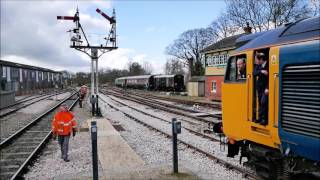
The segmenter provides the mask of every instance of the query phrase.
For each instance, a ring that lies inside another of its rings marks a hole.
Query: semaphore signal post
[[[119,48],[117,47],[116,32],[116,25],[115,10],[113,9],[112,17],[110,17],[99,9],[97,7],[96,12],[100,14],[110,23],[111,27],[109,31],[108,36],[104,38],[106,44],[102,44],[99,46],[90,45],[87,37],[80,22],[79,12],[78,7],[74,16],[57,16],[57,20],[64,20],[73,21],[75,24],[75,28],[68,31],[72,33],[71,40],[70,38],[71,43],[70,47],[82,52],[88,55],[91,59],[91,90],[92,114],[99,114],[98,101],[98,92],[99,94],[98,85],[99,85],[98,80],[98,59],[105,53],[113,50]],[[81,39],[83,35],[85,42]]]

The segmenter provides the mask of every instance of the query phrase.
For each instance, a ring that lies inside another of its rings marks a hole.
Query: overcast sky
[[[126,1],[124,0],[112,1],[15,1],[1,0],[1,59],[26,64],[49,68],[56,70],[68,70],[73,72],[82,71],[90,72],[90,58],[84,54],[73,49],[69,48],[70,42],[70,34],[65,31],[74,28],[72,21],[57,21],[56,15],[73,15],[77,6],[79,7],[80,15],[80,21],[86,33],[89,37],[89,41],[100,41],[104,35],[106,35],[109,27],[107,21],[94,11],[97,7],[111,16],[112,8],[116,8],[117,25],[118,49],[103,55],[99,60],[99,67],[104,67],[123,69],[129,60],[141,62],[147,61],[152,64],[154,73],[162,73],[164,65],[166,61],[165,47],[171,43],[184,31],[195,28],[207,27],[218,15],[225,7],[224,1]]]

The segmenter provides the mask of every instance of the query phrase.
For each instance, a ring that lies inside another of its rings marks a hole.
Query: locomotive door
[[[253,61],[251,65],[253,70],[252,73],[252,87],[251,85],[252,92],[250,93],[252,97],[252,113],[249,114],[252,115],[251,121],[256,123],[257,124],[266,125],[268,124],[269,114],[269,102],[270,104],[269,95],[269,77],[270,73],[269,68],[269,49],[262,49],[254,52],[253,59]]]

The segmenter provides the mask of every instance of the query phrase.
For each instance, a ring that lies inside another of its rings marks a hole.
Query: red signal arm
[[[115,22],[114,18],[110,17],[106,14],[101,11],[101,10],[97,8],[96,11],[97,12],[107,19],[110,23],[111,24],[115,23],[116,21]]]

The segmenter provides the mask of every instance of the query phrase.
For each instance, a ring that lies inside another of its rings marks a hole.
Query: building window
[[[219,56],[217,55],[213,57],[215,58],[214,59],[215,63],[213,64],[218,65],[219,65]]]
[[[216,93],[217,89],[217,85],[215,80],[211,82],[212,88],[211,92]]]
[[[229,57],[227,53],[225,56],[224,54],[224,63],[226,66],[228,58]]]
[[[206,66],[221,66],[221,65],[223,66],[227,64],[228,54],[223,54],[225,55],[217,55],[207,56],[206,59]]]

